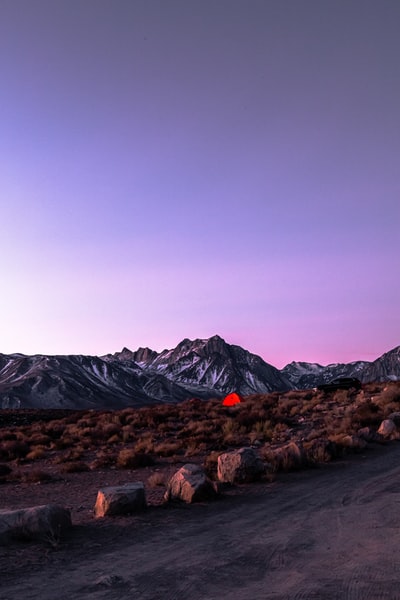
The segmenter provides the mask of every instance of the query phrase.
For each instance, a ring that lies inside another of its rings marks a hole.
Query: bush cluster
[[[350,445],[348,438],[355,435],[360,428],[377,428],[383,419],[396,412],[400,422],[400,383],[394,383],[365,385],[361,391],[342,391],[328,393],[308,390],[283,393],[258,394],[246,397],[242,403],[233,407],[224,407],[219,399],[204,401],[194,399],[178,404],[167,404],[139,409],[70,411],[62,411],[59,418],[40,421],[40,411],[36,411],[35,420],[30,424],[0,427],[0,482],[11,476],[6,463],[14,468],[23,463],[35,462],[45,459],[59,466],[60,472],[77,472],[89,469],[108,468],[134,469],[149,466],[160,461],[178,462],[194,456],[202,457],[209,472],[215,471],[217,458],[220,453],[241,446],[256,445],[273,469],[288,469],[330,460]],[[38,480],[46,475],[32,469],[32,477]],[[286,451],[279,454],[275,449],[286,445]],[[300,450],[290,446],[294,442]]]

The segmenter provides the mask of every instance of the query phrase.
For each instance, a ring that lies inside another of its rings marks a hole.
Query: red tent
[[[223,400],[222,405],[225,406],[232,406],[242,402],[242,401],[241,397],[236,393],[235,392],[228,394]]]

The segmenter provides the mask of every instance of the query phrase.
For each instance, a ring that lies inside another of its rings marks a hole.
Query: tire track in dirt
[[[90,528],[81,530],[79,541],[68,542],[37,567],[21,574],[15,573],[0,582],[0,600],[55,600],[131,600],[136,597],[145,600],[213,600],[230,597],[240,600],[400,600],[399,584],[400,546],[393,524],[398,522],[400,444],[370,455],[368,461],[358,456],[344,468],[340,466],[282,476],[274,483],[243,488],[243,493],[226,497],[214,503],[156,511],[121,522],[117,519],[100,531],[95,545],[89,536],[85,546],[84,532],[90,536]]]
[[[398,584],[398,579],[392,579],[388,581],[387,574],[387,569],[381,570],[379,565],[370,565],[368,566],[361,566],[355,569],[348,584],[345,597],[349,600],[400,600],[400,591],[397,590]],[[392,563],[390,566],[390,571],[397,567]]]

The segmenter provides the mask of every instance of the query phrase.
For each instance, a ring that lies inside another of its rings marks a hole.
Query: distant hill
[[[322,365],[302,362],[292,362],[280,370],[267,363],[260,357],[236,345],[230,345],[217,335],[208,339],[184,340],[173,349],[157,352],[148,348],[140,348],[134,352],[126,348],[119,352],[100,357],[79,355],[57,356],[10,354],[0,354],[0,408],[63,408],[72,409],[137,407],[159,403],[175,403],[194,396],[203,399],[222,396],[233,390],[242,395],[310,388],[339,376],[354,376],[364,382],[394,380],[400,379],[400,347],[395,348],[373,362],[362,361],[343,364]]]
[[[285,378],[288,379],[292,387],[296,389],[306,389],[314,387],[319,384],[328,382],[337,377],[356,377],[363,383],[375,381],[379,382],[400,380],[400,345],[372,362],[362,361],[357,361],[349,363],[340,363],[323,366],[315,363],[297,362],[293,362],[285,366],[281,371]]]

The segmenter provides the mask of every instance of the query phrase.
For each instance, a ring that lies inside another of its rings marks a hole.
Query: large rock
[[[265,464],[259,457],[253,448],[241,448],[241,449],[222,454],[218,458],[217,469],[217,473],[219,481],[229,483],[241,483],[250,482],[258,479],[265,473]]]
[[[26,540],[30,540],[34,539],[38,540],[47,541],[54,544],[59,540],[62,534],[72,527],[70,511],[60,506],[51,504],[13,510],[4,509],[0,510],[0,543],[6,543],[13,539]]]
[[[380,426],[377,432],[379,434],[386,440],[398,439],[399,437],[397,429],[395,422],[391,419],[386,419],[382,421]]]
[[[400,412],[398,411],[396,411],[388,415],[387,419],[389,419],[393,421],[396,426],[396,427],[400,426]]]
[[[216,496],[217,492],[216,487],[211,480],[207,477],[205,472],[201,466],[189,463],[182,467],[172,476],[167,485],[167,489],[164,496],[165,501],[177,500],[189,503],[211,499]]]
[[[120,486],[109,487],[99,490],[94,508],[94,513],[96,518],[107,516],[113,516],[133,513],[143,510],[147,507],[147,504],[143,482],[136,482],[130,483]]]

